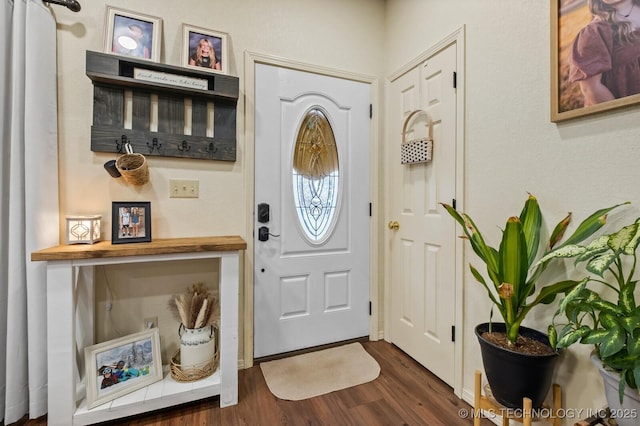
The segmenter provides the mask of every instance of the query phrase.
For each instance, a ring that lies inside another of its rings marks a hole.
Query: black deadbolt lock
[[[260,223],[265,223],[269,222],[270,218],[269,208],[269,204],[265,203],[259,203],[258,206],[257,217],[257,221]]]

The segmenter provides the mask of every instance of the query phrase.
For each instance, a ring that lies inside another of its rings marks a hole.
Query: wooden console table
[[[246,249],[246,242],[239,236],[189,238],[161,239],[147,243],[112,245],[109,240],[90,245],[62,245],[32,252],[31,261],[47,261],[47,299],[48,425],[90,424],[133,415],[220,394],[220,407],[238,404],[237,388],[239,264],[239,252]],[[221,318],[220,323],[220,367],[212,376],[195,382],[181,383],[174,381],[167,372],[163,380],[90,410],[86,406],[84,371],[78,368],[77,356],[82,357],[84,346],[94,344],[94,266],[130,263],[186,260],[213,259],[219,262]],[[77,342],[76,330],[81,328],[85,337],[82,342]]]

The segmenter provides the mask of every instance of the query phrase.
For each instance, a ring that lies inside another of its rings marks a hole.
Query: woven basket
[[[142,185],[148,182],[149,178],[149,171],[146,159],[142,154],[136,153],[128,153],[120,156],[116,161],[116,167],[126,182],[133,185]]]
[[[208,361],[194,366],[184,367],[180,365],[180,351],[178,350],[172,357],[170,361],[170,371],[173,379],[179,382],[190,382],[199,380],[207,377],[213,374],[217,370],[219,363],[219,350],[216,350],[215,354]]]
[[[401,148],[401,164],[409,164],[430,162],[432,160],[433,152],[433,140],[431,136],[432,132],[432,122],[427,115],[428,125],[428,135],[424,138],[410,140],[406,140],[406,133],[408,125],[412,117],[420,113],[426,113],[426,111],[420,110],[415,110],[407,116],[403,124]]]

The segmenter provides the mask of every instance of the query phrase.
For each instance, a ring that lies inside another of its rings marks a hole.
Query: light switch
[[[199,180],[186,180],[170,179],[169,182],[170,198],[199,198]]]

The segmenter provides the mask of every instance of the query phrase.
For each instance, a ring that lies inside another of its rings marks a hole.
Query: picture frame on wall
[[[94,345],[85,348],[87,409],[90,409],[152,384],[163,379],[163,375],[158,328],[148,330]]]
[[[162,29],[162,19],[158,17],[121,9],[110,6],[107,6],[106,13],[105,33],[104,40],[104,52],[108,53],[150,60],[156,62],[160,61]]]
[[[622,57],[616,55],[627,55],[632,51],[638,51],[640,40],[629,36],[628,20],[631,10],[616,10],[621,5],[612,5],[600,0],[594,0],[592,9],[587,0],[550,0],[551,40],[551,121],[557,122],[638,104],[640,100],[640,76],[631,77],[622,69],[614,64],[621,63]]]
[[[151,213],[150,202],[112,202],[112,244],[147,242],[151,242]]]
[[[186,24],[183,24],[182,28],[183,36],[183,42],[181,60],[183,66],[216,73],[228,74],[228,34],[223,32],[206,29]]]

